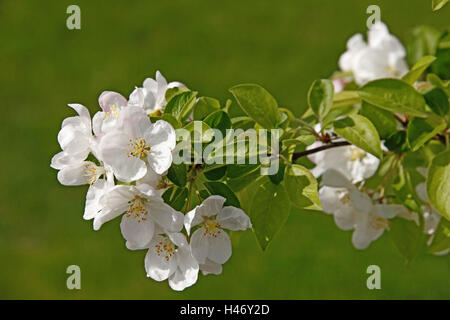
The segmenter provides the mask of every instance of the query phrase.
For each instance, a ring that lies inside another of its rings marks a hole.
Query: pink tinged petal
[[[147,130],[144,135],[145,140],[151,144],[152,148],[159,148],[168,149],[171,151],[175,148],[176,144],[176,134],[174,128],[167,122],[163,120],[159,120],[149,126],[151,127],[145,130]]]
[[[161,281],[165,280],[171,276],[176,271],[177,267],[177,262],[174,254],[169,259],[166,251],[160,249],[163,245],[168,242],[166,242],[167,237],[159,236],[155,236],[149,245],[149,249],[146,255],[145,260],[145,268],[147,272],[147,276],[157,281]]]
[[[145,94],[145,90],[142,88],[135,88],[135,89],[130,95],[128,103],[129,106],[134,106],[143,107],[144,103]]]
[[[197,262],[191,254],[190,250],[179,250],[176,255],[177,263],[178,267],[174,274],[169,278],[169,285],[173,290],[177,291],[181,291],[190,286],[196,283],[198,276],[199,266]]]
[[[201,227],[195,231],[192,235],[191,240],[190,238],[190,243],[192,254],[198,262],[199,264],[203,264],[206,262],[206,258],[208,257],[209,246],[209,242],[207,237],[205,233],[206,230],[202,227]]]
[[[218,275],[222,273],[222,264],[219,264],[212,261],[208,259],[205,260],[207,261],[203,264],[199,265],[200,270],[201,270],[203,275],[213,274]]]
[[[91,119],[90,114],[87,108],[84,106],[80,104],[69,104],[68,106],[74,109],[78,114],[80,118],[87,130],[91,131]]]
[[[131,155],[127,154],[131,148],[129,144],[131,139],[126,135],[120,132],[110,132],[101,139],[99,147],[103,161],[112,167],[115,175],[119,180],[126,182],[137,180],[145,176],[147,169],[145,162]]]
[[[223,228],[234,231],[245,230],[252,227],[252,225],[249,218],[242,209],[239,209],[231,206],[227,206],[222,209],[217,216],[216,221],[220,223],[220,227]]]
[[[124,97],[120,94],[116,92],[110,91],[106,91],[102,92],[98,99],[99,104],[103,111],[108,112],[110,112],[110,109],[113,105],[117,108],[119,108],[127,106],[127,101],[125,97]]]
[[[208,258],[212,261],[220,264],[224,264],[231,256],[232,252],[231,241],[227,233],[219,228],[218,229],[214,236],[206,235],[209,245],[208,254]]]
[[[164,202],[160,197],[159,200],[155,201],[156,197],[152,197],[148,204],[147,208],[149,212],[149,217],[154,221],[160,225],[163,229],[169,232],[178,232],[182,230],[184,217],[182,213],[175,210]]]
[[[88,220],[95,218],[99,214],[102,209],[102,206],[100,202],[101,197],[105,194],[108,188],[108,184],[105,179],[100,179],[89,187],[86,197],[85,208],[84,212],[83,219]]]
[[[154,232],[154,223],[149,219],[141,217],[136,218],[132,215],[123,214],[120,226],[121,232],[126,241],[127,248],[132,250],[139,249],[144,249],[149,243],[153,236]]]

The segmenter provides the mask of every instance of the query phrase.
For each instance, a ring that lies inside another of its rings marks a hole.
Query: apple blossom
[[[200,227],[194,231],[191,237],[191,244],[192,252],[194,256],[200,264],[206,264],[208,259],[217,264],[223,264],[230,258],[232,249],[230,238],[223,228],[234,231],[241,230],[245,230],[252,227],[249,217],[241,209],[230,206],[223,207],[226,199],[220,196],[214,195],[204,200],[202,203],[186,214],[184,224],[188,234],[190,234],[191,229],[195,226],[199,225]]]

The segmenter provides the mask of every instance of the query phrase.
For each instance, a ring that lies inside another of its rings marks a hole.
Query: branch
[[[332,148],[338,147],[351,145],[349,142],[345,141],[341,141],[339,142],[335,142],[331,143],[312,149],[296,153],[295,152],[292,156],[292,160],[293,162],[297,160],[299,158],[325,150]]]

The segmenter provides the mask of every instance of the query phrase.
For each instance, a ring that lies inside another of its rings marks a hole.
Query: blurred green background
[[[336,69],[339,55],[344,51],[346,40],[356,32],[365,32],[367,5],[380,5],[382,19],[401,40],[406,41],[409,29],[419,24],[427,24],[443,29],[450,22],[450,6],[437,13],[431,13],[431,0],[377,1],[348,0],[282,1],[113,1],[1,1],[0,6],[0,65],[1,121],[0,258],[0,298],[52,298],[71,299],[94,298],[133,299],[309,299],[450,298],[450,255],[439,257],[421,254],[407,266],[386,233],[365,251],[357,251],[350,243],[351,233],[339,230],[329,215],[293,212],[284,228],[265,253],[261,252],[251,231],[233,239],[234,247],[233,255],[220,276],[200,276],[196,285],[180,293],[169,290],[167,282],[159,283],[145,277],[144,251],[126,251],[117,221],[109,223],[96,233],[90,223],[82,220],[86,187],[64,187],[58,184],[55,171],[49,167],[51,157],[59,150],[56,137],[63,119],[74,114],[66,103],[83,102],[93,114],[98,109],[97,98],[102,90],[115,90],[127,95],[146,78],[161,70],[168,80],[180,80],[203,95],[216,97],[223,101],[231,96],[226,90],[233,85],[246,82],[256,82],[266,87],[277,99],[280,105],[288,106],[298,115],[305,106],[307,88],[314,79],[328,76]],[[66,267],[72,264],[81,266],[82,289],[70,291],[66,287]],[[81,30],[71,31],[66,28],[66,7],[75,3],[81,7]],[[381,290],[370,291],[366,287],[366,269],[371,263],[381,266]]]

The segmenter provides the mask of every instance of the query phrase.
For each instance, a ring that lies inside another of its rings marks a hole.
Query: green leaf
[[[213,138],[213,133],[208,129],[211,129],[209,125],[201,121],[191,121],[183,128],[191,132],[191,141],[194,142],[200,142],[204,143],[211,142]],[[201,128],[201,132],[196,130],[198,129],[196,128]]]
[[[411,85],[415,83],[420,77],[423,73],[436,59],[436,57],[432,56],[425,56],[415,63],[415,64],[412,68],[402,79],[404,81]]]
[[[169,123],[176,129],[180,128],[181,126],[180,122],[173,116],[170,114],[166,114],[166,113],[160,116],[151,116],[150,119],[152,123],[156,122],[158,120],[163,120],[168,122]]]
[[[284,183],[289,197],[292,204],[298,208],[314,210],[322,210],[322,209],[318,194],[318,185],[316,180],[309,170],[302,166],[294,164],[288,168],[285,177]]]
[[[450,224],[449,220],[441,219],[437,229],[434,234],[432,242],[427,251],[434,254],[439,254],[448,251],[450,248]]]
[[[284,184],[274,185],[269,179],[257,186],[251,200],[249,212],[255,234],[259,244],[263,251],[266,249],[268,244],[270,243],[286,222],[289,215],[291,207],[287,191],[286,190]]]
[[[174,87],[172,88],[168,88],[166,91],[165,95],[165,99],[167,103],[175,96],[181,93],[188,91],[191,91],[186,87]]]
[[[246,130],[254,127],[255,125],[255,121],[249,117],[247,116],[242,116],[238,117],[231,118],[232,126],[235,129],[241,128],[240,129]]]
[[[186,188],[171,187],[165,191],[162,196],[163,200],[173,208],[178,211],[181,211],[184,207],[186,203],[188,195],[188,189]]]
[[[178,165],[173,163],[169,169],[167,175],[170,181],[171,181],[175,184],[180,187],[185,187],[185,186],[187,182],[187,172],[186,165],[184,164],[178,164]]]
[[[226,130],[231,128],[231,121],[228,115],[228,114],[223,111],[219,110],[212,113],[207,116],[204,120],[204,122],[210,126],[212,128],[219,129],[224,137],[226,134]]]
[[[374,125],[366,118],[360,115],[351,115],[345,118],[335,121],[334,124],[335,132],[339,135],[344,138],[351,143],[368,152],[381,159],[383,154],[382,152],[380,139],[377,131]]]
[[[328,113],[324,118],[322,121],[322,125],[324,129],[325,128],[329,125],[335,120],[340,117],[349,116],[347,115],[359,113],[357,108],[356,108],[352,105],[348,105],[346,106],[333,106]]]
[[[283,180],[285,175],[285,171],[286,165],[280,162],[279,163],[279,168],[276,174],[274,175],[269,175],[269,180],[270,178],[271,182],[277,185],[281,183]]]
[[[407,140],[410,147],[413,152],[417,150],[438,133],[444,130],[447,126],[445,122],[436,120],[431,118],[424,119],[422,118],[414,118],[408,126],[407,135]]]
[[[428,172],[427,181],[427,192],[429,199],[431,203],[436,209],[444,217],[448,220],[450,220],[450,149],[439,154],[433,159]]]
[[[255,84],[241,84],[228,89],[233,95],[244,112],[257,123],[264,128],[269,129],[276,128],[278,121],[278,105],[276,101],[273,97],[267,90],[260,86]]]
[[[186,119],[189,115],[195,103],[197,92],[186,91],[175,96],[170,100],[166,106],[164,113],[166,114],[170,114],[175,117],[178,121],[182,121]]]
[[[380,79],[367,83],[366,85],[359,89],[358,93],[364,101],[389,111],[401,113],[413,116],[424,117],[426,116],[425,107],[425,101],[422,95],[420,94],[413,88],[402,80],[394,79]]]
[[[310,107],[316,115],[321,122],[328,113],[330,109],[333,104],[334,88],[332,81],[327,79],[322,79],[314,81],[309,90],[308,95],[308,103]]]
[[[432,10],[435,11],[439,10],[445,6],[448,2],[450,0],[432,0]]]
[[[341,91],[341,92],[334,94],[333,101],[333,106],[336,107],[347,106],[356,104],[361,102],[361,99],[357,92],[358,91]]]
[[[449,112],[449,98],[443,89],[434,87],[431,90],[424,94],[425,99],[427,104],[433,112],[441,116],[446,116]]]
[[[449,79],[450,77],[450,48],[439,48],[436,53],[436,56],[437,60],[433,63],[432,67],[432,71],[438,75],[440,77],[444,79]]]
[[[209,170],[203,172],[205,177],[209,180],[213,180],[213,181],[221,179],[226,173],[227,169],[227,165],[223,165],[216,168]]]
[[[418,26],[413,29],[411,33],[410,40],[407,46],[407,59],[409,64],[413,65],[417,62],[423,57],[428,55],[435,56],[439,41],[441,37],[441,32],[432,27],[428,26]]]
[[[417,255],[423,244],[424,236],[421,229],[415,222],[406,220],[402,218],[395,218],[390,221],[390,229],[389,234],[396,247],[403,256],[409,262]]]
[[[194,120],[202,120],[211,113],[220,109],[220,102],[216,99],[208,97],[200,97],[194,107]]]
[[[360,114],[364,116],[370,120],[376,128],[381,138],[386,138],[397,132],[397,121],[393,115],[389,111],[382,109],[363,101],[360,112]]]
[[[234,165],[229,165],[227,171],[227,185],[235,192],[239,192],[253,183],[257,180],[261,178],[260,171],[260,165],[241,165],[244,166],[249,167],[249,170],[242,174],[236,177],[232,177],[230,174],[231,169],[230,166],[236,166]]]
[[[241,207],[240,204],[239,200],[231,189],[225,184],[221,182],[217,182],[213,181],[211,182],[204,182],[205,186],[212,195],[219,195],[225,198],[226,198],[225,206],[233,206],[239,208]]]

